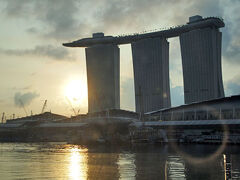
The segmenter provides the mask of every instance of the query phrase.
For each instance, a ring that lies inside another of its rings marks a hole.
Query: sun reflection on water
[[[77,147],[74,147],[70,149],[69,166],[69,175],[70,179],[77,180],[83,180],[87,179],[87,168],[88,170],[87,163],[87,149],[85,149]]]

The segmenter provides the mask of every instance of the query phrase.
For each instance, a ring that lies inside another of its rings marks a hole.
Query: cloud
[[[225,94],[226,96],[235,95],[240,95],[240,74],[239,74],[233,78],[225,83]]]
[[[183,86],[177,86],[173,88],[171,88],[171,105],[174,106],[178,106],[184,104],[184,95]]]
[[[20,107],[22,107],[23,104],[25,106],[28,105],[36,98],[40,96],[40,95],[34,92],[30,92],[24,93],[22,94],[21,92],[17,92],[16,94],[15,92],[14,98],[14,102],[15,106]]]
[[[240,58],[239,60],[240,54],[240,31],[239,33],[240,25],[240,16],[239,12],[240,6],[240,1],[235,0],[229,1],[221,0],[221,3],[223,7],[224,5],[223,18],[225,19],[225,23],[226,25],[224,29],[223,27],[223,55],[225,60],[234,64],[240,64]]]
[[[199,1],[185,0],[178,1],[174,0],[169,0],[165,1],[161,0],[130,0],[132,1],[125,0],[121,1],[117,0],[105,0],[99,5],[102,10],[98,12],[98,21],[102,22],[99,25],[103,27],[102,29],[109,32],[109,30],[112,32],[129,32],[138,30],[139,31],[155,29],[172,26],[184,24],[188,21],[188,17],[197,14],[205,16],[223,16],[221,5],[218,0],[210,0],[212,1],[204,0]],[[165,10],[168,9],[168,11]]]
[[[206,0],[199,1],[181,0],[183,1],[167,0],[169,1],[153,0],[149,1],[145,0],[124,0],[120,1],[116,0],[91,0],[87,1],[79,0],[80,1],[72,0],[44,0],[40,1],[34,0],[30,1],[26,0],[21,1],[16,0],[5,1],[6,5],[4,11],[6,16],[12,19],[21,19],[34,22],[33,26],[26,28],[26,32],[38,35],[44,38],[59,40],[74,40],[79,38],[89,36],[92,32],[102,31],[111,34],[127,33],[136,31],[140,31],[164,27],[174,25],[183,24],[187,21],[189,16],[197,14],[205,16],[220,16],[225,19],[226,27],[222,28],[223,34],[223,52],[224,60],[234,63],[239,63],[240,49],[240,35],[239,31],[240,27],[240,14],[237,12],[240,7],[240,2],[235,0],[230,1],[220,0],[214,0],[210,1]],[[64,53],[61,51],[56,54],[52,53],[46,53],[53,57],[59,58],[58,54]],[[171,11],[166,11],[166,9],[171,9]]]
[[[23,91],[27,90],[30,90],[31,89],[31,85],[27,85],[29,86],[21,87],[14,87],[11,89],[16,90],[25,90]]]
[[[238,10],[240,6],[239,1],[235,0],[230,1],[220,0],[203,0],[199,1],[183,0],[179,1],[173,0],[164,1],[160,0],[130,0],[120,0],[91,0],[87,1],[81,0],[44,0],[40,1],[36,0],[21,0],[5,0],[6,5],[3,12],[8,17],[12,19],[16,18],[17,19],[31,20],[34,22],[32,27],[27,28],[27,32],[39,34],[43,37],[47,38],[51,38],[59,40],[70,40],[87,35],[95,31],[102,31],[113,34],[133,32],[137,30],[140,31],[167,26],[180,24],[186,22],[188,17],[192,15],[199,14],[205,16],[222,16],[226,21],[227,28],[224,31],[225,34],[224,39],[225,43],[226,55],[233,54],[232,52],[237,52],[239,48],[235,48],[238,41],[232,33],[239,34],[240,23]],[[170,11],[166,11],[166,9],[170,9]]]
[[[240,84],[239,83],[230,81],[231,82],[227,82],[226,86],[228,91],[225,93],[228,95],[240,95]]]
[[[103,30],[107,31],[111,30],[113,32],[120,32],[118,31],[127,32],[136,31],[137,28],[139,31],[148,30],[157,24],[157,27],[163,27],[164,25],[163,23],[158,25],[160,17],[162,20],[165,16],[168,19],[172,18],[173,15],[169,14],[165,11],[165,13],[161,13],[161,16],[159,16],[159,12],[164,11],[168,6],[173,8],[173,0],[165,1],[154,0],[150,1],[142,0],[123,1],[113,0],[111,1],[104,1],[105,3],[101,6],[105,8],[98,13],[100,22],[101,22],[100,27],[103,26]],[[177,6],[182,5],[178,2],[174,1],[176,7]],[[182,0],[181,3],[185,3]]]
[[[34,22],[32,27],[26,29],[27,32],[39,34],[44,38],[48,38],[65,40],[73,38],[78,37],[80,33],[88,30],[90,26],[95,23],[91,23],[87,20],[87,17],[94,4],[88,5],[86,1],[82,0],[78,1],[74,0],[44,0],[40,1],[36,0],[25,0],[21,1],[17,0],[8,0],[10,1],[5,0],[6,6],[3,11],[5,15],[11,19],[22,19],[26,21]]]
[[[79,7],[78,1],[70,0],[67,1],[63,0],[53,0],[49,1],[45,1],[37,2],[35,0],[34,9],[38,10],[37,9],[40,7],[40,9],[44,9],[45,13],[38,13],[37,15],[37,19],[46,24],[48,28],[48,32],[44,34],[47,38],[64,39],[70,38],[74,35],[77,35],[77,31],[79,31],[79,26],[82,22],[78,22],[77,18],[75,16],[78,11],[78,5]],[[80,2],[84,4],[82,0]]]
[[[134,82],[132,78],[126,78],[121,81],[121,90],[120,95],[121,109],[134,110],[135,110],[135,97],[134,86]]]
[[[6,2],[6,6],[4,10],[3,10],[8,16],[8,17],[12,18],[17,17],[27,16],[29,8],[30,8],[29,0],[23,0],[20,2],[16,0],[8,0],[10,1],[5,0],[7,1],[3,1],[1,2]]]
[[[0,53],[7,54],[5,55],[23,56],[27,56],[31,55],[42,56],[52,58],[52,59],[61,61],[62,60],[73,60],[73,58],[70,54],[66,48],[62,47],[56,47],[51,45],[47,45],[45,46],[37,46],[33,49],[21,49],[23,50],[15,49],[11,50],[11,49],[6,50],[2,49],[0,49]]]
[[[27,20],[32,19],[36,22],[41,23],[44,30],[36,26],[27,28],[27,31],[33,33],[40,33],[44,37],[58,39],[65,39],[65,40],[89,34],[95,31],[102,31],[113,34],[118,33],[125,33],[138,30],[140,31],[157,27],[162,27],[170,24],[175,25],[180,22],[185,23],[188,16],[201,13],[204,15],[212,15],[213,9],[215,14],[219,15],[222,11],[220,10],[218,0],[214,0],[210,2],[206,0],[198,1],[183,0],[179,1],[171,0],[166,1],[158,0],[150,0],[152,1],[144,0],[121,0],[123,1],[115,0],[91,0],[87,1],[81,0],[75,1],[77,0],[44,0],[40,1],[34,0],[31,1],[27,0],[22,1],[16,0],[12,0],[4,2],[7,4],[4,10],[5,16],[12,18],[21,18]],[[166,11],[166,9],[171,9],[171,11]]]

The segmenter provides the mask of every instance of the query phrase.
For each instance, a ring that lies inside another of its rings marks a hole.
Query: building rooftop
[[[240,125],[240,119],[228,119],[226,120],[203,120],[185,121],[158,121],[140,122],[135,122],[130,125],[133,126],[138,127],[143,126],[152,126],[150,127],[159,126],[204,126],[217,125],[221,126],[226,125]]]
[[[214,103],[221,102],[233,101],[235,100],[240,101],[240,95],[235,95],[233,96],[220,98],[214,99],[198,102],[190,103],[191,104],[186,104],[174,107],[167,108],[161,109],[155,111],[144,113],[147,115],[153,115],[153,114],[165,111],[171,110],[180,109],[184,107],[188,107],[196,105],[202,105]]]
[[[11,119],[7,120],[7,123],[20,123],[26,121],[35,121],[39,120],[48,121],[52,121],[57,120],[64,119],[68,118],[65,116],[61,116],[63,115],[56,114],[49,112],[45,112],[41,114],[37,114],[35,115],[29,116],[13,119]]]
[[[169,38],[178,36],[183,33],[196,29],[199,29],[209,27],[213,27],[220,28],[225,26],[225,25],[222,19],[217,17],[212,17],[202,18],[201,16],[197,15],[189,18],[189,22],[187,24],[178,26],[171,27],[163,30],[144,33],[137,33],[129,35],[115,36],[104,36],[104,33],[100,32],[101,33],[95,33],[94,32],[93,37],[80,39],[79,40],[67,43],[63,43],[63,46],[70,47],[87,47],[99,44],[126,44],[143,39],[160,37]]]

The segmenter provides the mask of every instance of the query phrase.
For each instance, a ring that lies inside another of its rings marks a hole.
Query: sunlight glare
[[[87,85],[82,80],[78,79],[73,79],[75,80],[71,80],[65,87],[65,89],[64,93],[67,99],[67,100],[71,102],[71,104],[78,105],[85,105],[85,104],[87,100]]]
[[[71,154],[70,155],[69,173],[70,178],[74,180],[82,180],[87,179],[87,155],[85,151],[81,151],[81,149],[76,148],[72,148],[70,151]]]

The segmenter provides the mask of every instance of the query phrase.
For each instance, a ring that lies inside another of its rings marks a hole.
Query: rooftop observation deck
[[[136,41],[149,38],[154,38],[159,37],[170,38],[175,37],[195,29],[200,29],[208,27],[216,28],[220,28],[225,26],[225,25],[222,19],[217,17],[213,17],[201,18],[203,17],[196,15],[198,16],[193,16],[189,18],[189,22],[187,23],[188,24],[171,27],[167,29],[163,30],[145,33],[137,33],[129,35],[117,36],[106,36],[105,37],[103,33],[99,33],[93,34],[93,38],[87,38],[79,39],[79,40],[68,43],[63,43],[63,46],[70,47],[87,47],[99,44],[116,44],[114,45],[127,44]]]

